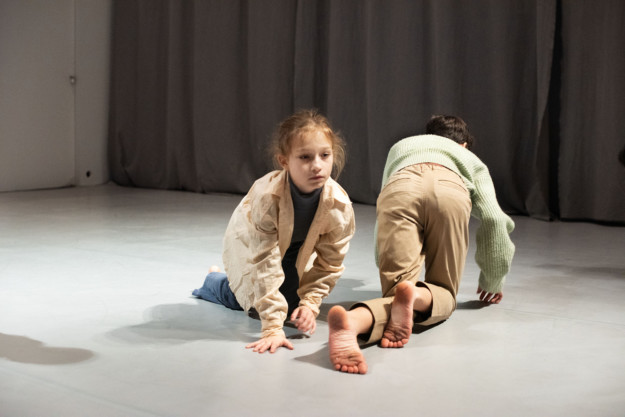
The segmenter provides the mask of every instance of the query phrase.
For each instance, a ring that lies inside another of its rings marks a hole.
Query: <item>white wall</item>
[[[111,0],[0,0],[0,191],[23,190],[99,184],[109,181],[106,158],[106,137],[107,131]],[[69,77],[74,77],[78,81],[72,85]]]
[[[109,95],[112,0],[75,0],[76,7],[75,11],[76,33],[75,45],[76,57],[76,73],[77,79],[75,101],[75,139],[75,181],[77,185],[94,185],[108,182],[109,176],[107,158],[107,143],[109,104]]]

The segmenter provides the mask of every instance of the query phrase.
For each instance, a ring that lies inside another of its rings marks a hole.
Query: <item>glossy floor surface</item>
[[[355,204],[357,231],[346,259],[347,270],[323,306],[316,333],[308,338],[287,327],[295,349],[260,355],[243,348],[259,335],[260,323],[246,315],[191,297],[191,290],[200,286],[209,265],[220,262],[221,241],[229,216],[241,197],[103,186],[0,194],[0,417],[57,416],[353,416],[625,416],[625,228],[585,223],[544,222],[517,216],[513,240],[518,248],[501,305],[485,306],[475,299],[478,271],[471,252],[458,298],[458,309],[448,321],[413,336],[406,348],[391,350],[373,346],[363,348],[370,370],[365,376],[340,373],[332,369],[328,358],[326,313],[331,306],[379,296],[379,284],[371,250],[375,207]]]

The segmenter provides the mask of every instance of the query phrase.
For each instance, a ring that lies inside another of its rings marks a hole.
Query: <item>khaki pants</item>
[[[432,311],[417,323],[425,326],[446,320],[456,308],[456,298],[468,251],[469,233],[468,227],[471,209],[470,195],[461,178],[454,172],[440,165],[427,163],[409,166],[392,175],[377,201],[377,213],[378,231],[377,238],[381,286],[383,298],[366,301],[352,306],[366,305],[373,313],[374,323],[368,342],[375,342],[381,339],[386,325],[389,319],[396,286],[403,281],[409,281],[429,289],[433,298]],[[425,282],[418,281],[425,262]]]

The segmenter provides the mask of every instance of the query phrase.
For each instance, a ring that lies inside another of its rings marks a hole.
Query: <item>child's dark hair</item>
[[[335,180],[339,176],[345,164],[345,143],[339,133],[333,130],[327,118],[321,114],[316,109],[298,110],[279,124],[273,134],[270,148],[270,152],[273,160],[274,167],[277,169],[281,168],[278,160],[278,156],[288,156],[291,150],[292,140],[300,135],[314,131],[320,131],[325,134],[332,146],[333,158],[333,165],[332,176]]]
[[[466,144],[466,149],[471,149],[473,145],[474,140],[473,136],[469,133],[467,125],[460,117],[448,115],[433,115],[426,126],[426,134],[432,134],[448,138],[460,144]]]

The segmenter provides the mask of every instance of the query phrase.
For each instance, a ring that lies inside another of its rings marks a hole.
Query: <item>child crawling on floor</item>
[[[348,195],[332,177],[337,178],[345,163],[344,143],[324,116],[313,110],[304,110],[297,112],[279,124],[273,136],[272,151],[276,165],[279,169],[269,173],[257,180],[232,214],[224,238],[223,259],[225,274],[215,266],[211,267],[202,287],[193,291],[193,295],[235,310],[256,310],[261,320],[261,338],[245,347],[259,353],[274,352],[280,347],[293,348],[282,327],[289,317],[300,331],[314,333],[322,299],[327,297],[344,270],[343,261],[355,230],[354,212]]]

